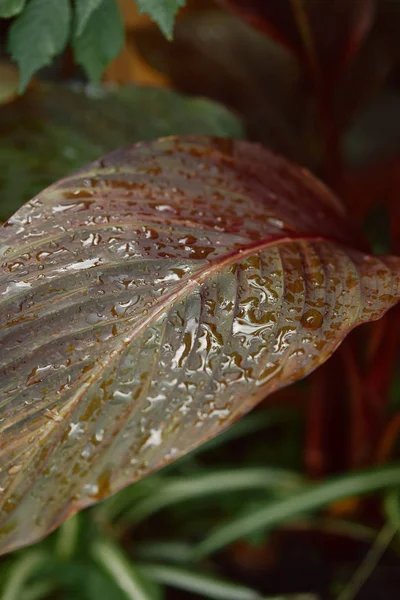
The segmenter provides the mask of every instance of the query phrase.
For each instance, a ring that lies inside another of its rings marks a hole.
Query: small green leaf
[[[93,13],[99,7],[103,0],[75,0],[75,30],[76,36],[80,36],[83,32],[88,21],[90,17]]]
[[[26,4],[26,0],[0,0],[0,18],[9,18],[17,15],[21,13]]]
[[[115,0],[103,0],[98,8],[91,13],[81,34],[75,34],[73,41],[73,46],[76,62],[82,66],[92,83],[98,83],[105,68],[118,54],[122,46],[124,39],[124,27],[119,8]]]
[[[186,0],[135,0],[139,9],[139,12],[148,14],[158,25],[168,40],[171,40],[173,35],[174,20],[180,8],[186,5]]]
[[[27,5],[25,10],[18,16],[11,26],[8,41],[8,49],[14,60],[18,63],[20,70],[20,92],[24,91],[32,76],[37,70],[50,63],[52,59],[64,49],[68,39],[71,17],[71,10],[69,0],[31,0]]]

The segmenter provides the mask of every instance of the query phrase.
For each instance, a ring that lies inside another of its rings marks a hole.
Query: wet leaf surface
[[[305,376],[328,358],[348,332],[358,324],[378,318],[400,298],[400,259],[392,257],[380,258],[366,255],[362,241],[348,221],[338,201],[309,173],[250,143],[201,138],[171,138],[118,150],[50,187],[19,210],[1,229],[0,314],[0,551],[4,552],[34,542],[61,523],[68,515],[105,497],[191,450],[229,425],[273,391]]]
[[[240,120],[225,108],[211,101],[201,98],[189,98],[168,90],[130,86],[106,89],[82,88],[72,89],[64,86],[40,83],[16,101],[0,108],[0,220],[5,220],[24,203],[50,184],[101,155],[116,148],[139,141],[174,134],[200,134],[240,137],[244,134]]]

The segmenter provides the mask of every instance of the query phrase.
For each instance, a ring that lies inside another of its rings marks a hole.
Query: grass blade
[[[99,540],[92,546],[92,554],[95,559],[114,580],[126,595],[129,600],[153,600],[149,594],[145,590],[140,577],[137,573],[135,569],[120,550],[108,541]]]
[[[192,559],[197,560],[218,550],[238,539],[260,530],[266,530],[279,525],[298,516],[299,514],[314,511],[343,498],[367,494],[383,489],[390,488],[400,484],[400,465],[343,475],[320,484],[310,486],[288,497],[271,502],[264,508],[255,511],[250,514],[229,522],[215,530],[194,549]]]
[[[391,543],[396,532],[396,530],[389,521],[380,531],[377,536],[374,543],[371,547],[368,553],[354,574],[350,581],[341,592],[337,598],[337,600],[354,600],[363,586],[372,574],[384,554]]]
[[[217,600],[261,600],[262,596],[256,591],[241,585],[226,581],[207,575],[193,572],[173,566],[154,564],[145,564],[139,566],[141,573],[150,579],[159,583],[200,595],[205,598],[209,598]]]
[[[29,585],[29,588],[25,590],[23,594],[20,596],[19,600],[42,600],[46,598],[51,595],[50,594],[55,592],[57,586],[55,582],[47,581],[39,582]]]
[[[137,503],[125,516],[125,520],[136,522],[141,521],[157,511],[176,503],[205,497],[223,493],[229,493],[241,490],[277,488],[285,488],[294,489],[302,482],[302,478],[292,471],[269,468],[246,468],[244,469],[228,469],[197,475],[190,478],[182,477],[171,479],[160,488],[157,493],[145,498]]]
[[[26,583],[29,579],[46,560],[46,554],[40,551],[31,551],[22,554],[21,558],[15,562],[13,566],[10,570],[10,573],[5,585],[1,598],[3,600],[21,600]]]
[[[79,515],[75,514],[62,524],[58,531],[56,546],[56,552],[62,560],[67,560],[72,557],[76,548],[79,532]]]
[[[395,489],[392,490],[386,495],[384,503],[384,510],[386,514],[388,520],[391,524],[395,531],[400,532],[400,503],[399,490]]]
[[[164,561],[168,563],[186,563],[192,547],[189,543],[177,541],[153,541],[151,542],[141,543],[137,549],[137,556],[144,561]]]

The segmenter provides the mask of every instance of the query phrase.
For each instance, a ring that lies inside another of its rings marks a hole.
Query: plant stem
[[[292,10],[303,42],[310,78],[313,84],[316,107],[317,123],[324,147],[323,165],[325,180],[331,188],[340,194],[343,189],[343,168],[340,144],[340,135],[334,114],[333,100],[334,96],[334,86],[323,77],[306,8],[303,0],[291,0]]]

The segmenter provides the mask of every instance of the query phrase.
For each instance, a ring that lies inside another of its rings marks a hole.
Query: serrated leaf
[[[173,134],[201,134],[236,137],[244,137],[244,131],[240,120],[223,106],[209,100],[195,97],[188,97],[166,89],[127,86],[116,89],[98,89],[93,95],[82,88],[72,88],[46,83],[38,83],[22,97],[0,109],[0,220],[4,221],[25,202],[55,181],[99,156],[116,148],[142,140],[149,140]]]
[[[0,345],[0,488],[0,553],[36,541],[77,510],[94,503],[193,449],[238,419],[271,392],[301,378],[327,360],[350,330],[362,323],[377,319],[400,299],[400,257],[370,257],[337,200],[308,172],[253,144],[225,139],[178,137],[143,143],[112,153],[48,188],[20,209],[0,230]]]
[[[9,18],[17,15],[22,12],[26,4],[26,0],[0,0],[0,18]]]
[[[117,56],[122,47],[124,39],[124,27],[119,8],[115,0],[102,0],[101,4],[91,14],[87,20],[85,27],[80,35],[75,34],[73,41],[73,49],[76,62],[82,66],[92,83],[98,83],[106,66]]]
[[[171,40],[173,36],[174,20],[180,8],[186,5],[186,0],[136,0],[136,3],[139,9],[139,12],[148,14],[152,20],[156,22],[167,39]]]
[[[70,31],[71,11],[69,0],[30,0],[25,9],[14,21],[10,27],[8,41],[8,50],[20,67],[20,92],[24,91],[32,76],[36,71],[50,63],[53,58],[63,50],[66,45]]]
[[[75,13],[76,17],[75,22],[75,32],[76,36],[80,36],[82,34],[85,27],[90,17],[93,13],[100,5],[104,0],[75,0]]]

